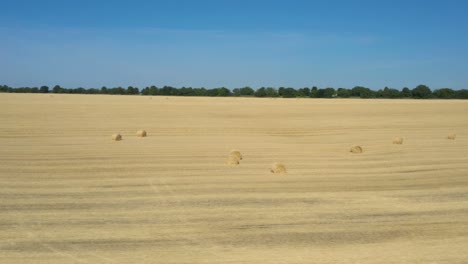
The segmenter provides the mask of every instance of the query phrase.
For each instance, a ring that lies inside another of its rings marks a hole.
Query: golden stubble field
[[[203,98],[84,95],[0,94],[0,263],[291,263],[468,263],[468,101],[411,100]],[[240,149],[244,158],[238,167],[226,166],[227,155],[233,148]],[[273,162],[283,162],[288,174],[271,174],[269,168]],[[361,145],[365,153],[353,154],[348,151],[354,145]],[[145,128],[149,137],[137,138],[134,132]],[[113,133],[121,133],[124,140],[117,142],[110,140]],[[404,145],[394,145],[391,141],[398,136],[404,137]],[[457,133],[456,140],[447,140],[448,133]]]

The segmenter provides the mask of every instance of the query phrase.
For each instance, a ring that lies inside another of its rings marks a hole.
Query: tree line
[[[311,98],[402,98],[428,99],[432,98],[439,99],[468,99],[468,89],[455,90],[448,88],[437,89],[432,91],[427,85],[419,85],[412,89],[405,87],[401,90],[385,87],[384,89],[374,90],[361,86],[357,86],[351,89],[345,88],[340,88],[336,89],[331,87],[325,88],[318,88],[314,85],[312,88],[306,87],[297,89],[289,87],[281,87],[277,88],[269,87],[262,87],[255,90],[250,87],[246,87],[231,89],[224,87],[210,89],[202,88],[183,87],[179,88],[168,86],[159,87],[151,86],[140,89],[136,87],[130,86],[126,88],[120,87],[106,88],[108,87],[94,88],[66,88],[56,85],[51,90],[48,86],[32,87],[19,87],[15,88],[4,85],[0,85],[0,92],[13,93],[52,93],[75,94],[100,94],[123,95],[181,96],[242,97],[271,97],[294,98],[300,97]]]

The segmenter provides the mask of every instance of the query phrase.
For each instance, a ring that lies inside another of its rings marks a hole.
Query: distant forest
[[[126,88],[118,87],[110,88],[104,87],[100,88],[66,88],[56,85],[51,90],[48,86],[34,87],[21,87],[13,88],[3,84],[0,88],[0,92],[13,93],[46,93],[79,94],[100,94],[123,95],[139,95],[162,96],[198,96],[221,97],[271,97],[294,98],[302,97],[305,98],[388,98],[392,99],[401,98],[430,99],[468,99],[468,89],[456,90],[448,88],[437,89],[432,91],[427,85],[419,85],[412,89],[406,87],[401,90],[386,87],[376,91],[366,87],[358,86],[351,89],[345,88],[327,88],[307,87],[296,89],[289,87],[282,87],[278,88],[268,87],[262,87],[255,90],[251,87],[247,87],[231,89],[224,87],[210,89],[186,87],[177,88],[169,86],[165,86],[161,87],[151,86],[140,89],[136,87],[130,86]]]

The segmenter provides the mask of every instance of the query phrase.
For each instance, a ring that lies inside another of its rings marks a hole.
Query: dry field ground
[[[348,100],[150,97],[134,96],[0,94],[0,263],[49,263],[303,263],[468,263],[468,101],[448,100]],[[232,148],[240,149],[244,157],[239,167],[226,166],[227,155]],[[288,174],[271,174],[268,167],[274,162],[283,162]],[[348,149],[355,144],[363,146],[363,154],[351,154]],[[137,138],[134,132],[145,128],[149,137]],[[111,134],[121,132],[123,141],[111,141]],[[391,144],[396,135],[405,138],[402,145]],[[447,139],[447,134],[457,133],[456,141]]]

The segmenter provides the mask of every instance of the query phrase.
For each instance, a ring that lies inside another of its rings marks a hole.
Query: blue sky
[[[301,87],[353,87],[360,84],[377,90],[386,86],[400,89],[406,86],[412,88],[422,83],[434,89],[448,87],[457,89],[468,88],[468,1],[459,0],[433,1],[409,1],[331,0],[327,1],[201,0],[132,1],[12,0],[0,0],[0,83],[12,86],[34,86],[59,84],[65,87],[137,86],[162,85],[202,87],[210,88],[224,86],[231,88],[246,86]]]

